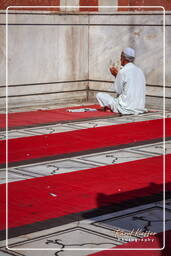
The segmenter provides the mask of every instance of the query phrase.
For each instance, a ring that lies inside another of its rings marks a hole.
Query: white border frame
[[[163,247],[161,248],[111,248],[107,249],[103,248],[66,248],[63,250],[70,251],[80,251],[78,250],[85,251],[91,250],[94,251],[107,251],[105,250],[114,251],[129,251],[131,250],[136,251],[140,250],[149,251],[159,251],[164,249],[165,247],[165,175],[166,168],[165,147],[165,126],[166,128],[165,121],[165,8],[162,6],[103,6],[97,5],[99,6],[81,6],[81,8],[92,8],[96,7],[109,8],[152,8],[161,8],[163,11]],[[30,8],[34,9],[39,8],[46,8],[50,9],[57,8],[80,8],[80,6],[8,6],[6,9],[6,249],[13,251],[29,251],[33,250],[38,251],[44,250],[43,251],[47,250],[47,251],[51,250],[55,251],[59,248],[9,248],[8,245],[8,10],[11,8],[18,8],[16,9],[23,8],[25,9]]]

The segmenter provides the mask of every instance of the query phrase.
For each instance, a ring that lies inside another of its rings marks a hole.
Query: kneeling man
[[[116,67],[111,67],[110,72],[116,77],[115,84],[115,90],[118,96],[115,98],[106,93],[99,92],[96,97],[100,105],[105,112],[108,108],[113,112],[117,112],[123,114],[137,114],[146,112],[145,105],[145,79],[144,74],[141,69],[134,64],[135,54],[135,50],[131,48],[127,48],[121,52],[121,64],[122,68],[118,71]]]

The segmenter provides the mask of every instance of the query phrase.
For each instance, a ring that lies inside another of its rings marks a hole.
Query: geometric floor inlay
[[[163,213],[162,202],[146,204],[131,208],[127,206],[125,210],[113,212],[109,214],[104,214],[100,216],[75,222],[68,222],[68,224],[55,225],[53,228],[35,232],[8,239],[9,247],[16,251],[7,251],[5,248],[5,241],[2,241],[2,247],[0,249],[0,256],[16,255],[17,256],[86,256],[97,251],[97,248],[110,248],[128,242],[130,238],[134,240],[143,237],[139,232],[153,232],[158,233],[163,231]],[[57,160],[41,162],[35,164],[21,165],[17,167],[9,168],[8,175],[8,181],[10,182],[51,175],[79,171],[85,171],[100,166],[104,166],[149,158],[163,154],[163,142],[156,143],[139,146],[84,155]],[[64,124],[58,124],[29,128],[10,130],[8,134],[9,139],[62,132],[98,127],[141,121],[158,119],[162,119],[162,112],[144,115],[128,116],[121,117],[78,122],[72,122]],[[171,201],[166,201],[166,230],[171,229]],[[0,183],[5,183],[5,179],[6,173],[5,169],[1,169],[0,174]],[[166,141],[166,154],[171,154],[171,141]],[[0,139],[5,140],[5,132],[0,132]],[[118,229],[122,233],[115,233]],[[130,231],[139,231],[136,233]]]
[[[149,236],[148,230],[150,232],[158,233],[163,231],[163,213],[162,202],[156,202],[122,210],[89,219],[86,219],[74,222],[42,231],[31,233],[27,235],[22,235],[18,237],[9,239],[9,243],[8,247],[14,250],[11,255],[36,256],[55,256],[59,255],[66,256],[85,256],[94,252],[98,249],[112,248],[118,245],[139,239],[143,240]],[[166,201],[166,230],[171,229],[171,206],[169,206],[170,200]],[[32,249],[38,249],[34,255]],[[5,248],[1,248],[5,251]],[[90,251],[91,248],[94,251]]]
[[[107,219],[97,223],[95,224],[108,228],[113,228],[111,229],[117,228],[129,231],[141,229],[141,231],[145,232],[149,231],[157,233],[162,232],[163,232],[163,209],[160,207],[153,207],[151,208],[139,211],[129,214],[123,215],[116,217]],[[167,209],[166,210],[166,215],[167,229],[171,228],[171,210]]]

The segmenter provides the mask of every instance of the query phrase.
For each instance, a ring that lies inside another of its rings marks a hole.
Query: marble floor
[[[91,254],[91,253],[109,248],[114,248],[119,245],[133,241],[139,240],[148,242],[154,238],[147,238],[151,233],[155,234],[163,231],[163,203],[159,201],[154,203],[147,204],[108,214],[104,214],[100,216],[89,219],[74,222],[53,228],[16,237],[8,240],[8,252],[2,245],[0,255],[23,255],[29,256],[36,255],[47,255],[51,256],[55,255],[72,256],[76,255],[83,256]],[[171,200],[167,200],[165,209],[166,213],[166,231],[171,228]],[[138,232],[132,232],[133,230]]]
[[[145,239],[141,232],[133,233],[132,230],[141,230],[143,232],[151,232],[158,233],[163,232],[163,201],[159,201],[152,203],[143,203],[136,207],[127,207],[125,209],[108,214],[104,213],[99,216],[76,221],[44,230],[14,237],[8,239],[8,249],[5,248],[7,240],[1,241],[0,252],[0,256],[16,255],[21,256],[84,256],[89,255],[97,251],[115,247],[122,244],[139,239]],[[144,145],[132,147],[127,147],[122,149],[105,151],[98,153],[88,154],[57,160],[41,162],[34,164],[21,165],[9,168],[7,173],[5,168],[0,170],[0,183],[20,181],[39,177],[72,172],[82,171],[100,166],[115,165],[132,161],[138,161],[142,159],[150,158],[156,156],[171,154],[171,140],[167,140],[166,142],[148,143]],[[56,133],[98,127],[113,125],[150,120],[159,119],[163,118],[163,111],[157,111],[138,116],[123,116],[112,118],[97,119],[89,121],[69,122],[65,124],[49,125],[31,128],[16,129],[5,132],[0,132],[0,139],[4,141],[7,137],[10,139]],[[166,229],[171,230],[171,199],[167,199],[165,204],[166,218]],[[171,113],[167,111],[166,116],[171,118]],[[123,234],[118,236],[118,229]]]
[[[45,162],[14,167],[8,168],[8,176],[6,170],[7,169],[0,169],[0,184],[5,183],[6,181],[6,175],[9,182],[17,181],[26,179],[39,177],[57,174],[66,173],[94,168],[100,166],[104,166],[113,164],[117,164],[142,159],[153,157],[159,155],[163,155],[165,150],[165,154],[171,154],[171,139],[165,143],[165,148],[163,143],[156,143],[135,147],[128,148],[119,150],[105,151],[101,153],[89,154],[82,156],[67,158],[60,160],[47,161]]]
[[[23,137],[36,136],[36,135],[47,134],[59,133],[69,131],[84,129],[91,128],[106,126],[113,125],[128,123],[140,121],[145,121],[149,120],[162,119],[163,117],[163,111],[159,111],[155,113],[148,113],[143,115],[137,116],[124,116],[112,118],[96,119],[96,120],[77,122],[69,122],[66,124],[47,125],[34,128],[17,129],[9,130],[8,132],[2,131],[0,133],[0,140],[5,140],[7,136],[8,139]],[[169,111],[165,114],[169,116]]]

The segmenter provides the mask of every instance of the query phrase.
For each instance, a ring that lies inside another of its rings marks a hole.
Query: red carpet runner
[[[162,192],[163,188],[162,184],[163,182],[163,157],[161,156],[125,163],[107,166],[81,171],[44,177],[9,183],[8,196],[9,194],[9,205],[8,209],[9,219],[9,227],[15,227],[33,223],[74,213],[84,211],[122,202],[126,200],[133,199]],[[0,228],[1,230],[5,229],[5,211],[2,222],[1,220]],[[0,192],[1,196],[5,194],[5,184],[0,186],[1,191]],[[167,155],[167,167],[171,162],[171,155]],[[5,197],[1,201],[1,208],[5,209]],[[171,178],[168,172],[167,180],[167,184],[170,182]],[[169,185],[167,185],[167,189],[169,189]]]
[[[45,135],[34,136],[25,138],[10,139],[8,145],[8,154],[9,162],[16,162],[33,159],[39,159],[45,157],[82,151],[108,147],[148,140],[157,139],[163,137],[163,122],[162,118],[157,120],[154,120],[139,122],[116,125],[104,127],[93,128],[78,130],[68,132]],[[0,154],[0,163],[3,164],[5,163],[5,141],[1,141],[0,144],[1,151]],[[167,124],[167,128],[166,135],[171,137],[171,119],[166,119]]]
[[[87,118],[96,118],[108,116],[115,116],[119,114],[108,112],[103,112],[99,111],[91,112],[68,112],[65,110],[71,109],[90,108],[94,108],[98,109],[100,105],[88,105],[90,106],[86,106],[72,107],[64,108],[48,110],[41,110],[26,112],[9,113],[8,116],[8,127],[11,128],[22,127],[27,126],[25,127],[39,125],[47,123],[56,123],[64,121],[68,121],[79,120]],[[6,126],[6,115],[4,114],[0,114],[0,128],[5,128]]]

